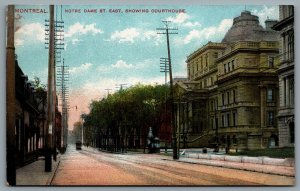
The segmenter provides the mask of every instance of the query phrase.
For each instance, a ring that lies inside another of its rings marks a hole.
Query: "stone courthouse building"
[[[255,149],[273,147],[278,146],[278,129],[276,120],[279,94],[278,91],[278,77],[277,72],[279,65],[279,33],[271,28],[278,21],[270,20],[266,20],[264,29],[259,23],[259,18],[248,11],[243,11],[240,16],[234,18],[232,27],[228,31],[221,42],[209,42],[188,56],[186,61],[187,65],[188,79],[189,80],[175,83],[176,117],[177,133],[178,131],[181,146],[195,147],[196,146],[212,146],[217,144],[220,146],[235,149]]]
[[[278,30],[281,34],[281,38],[282,48],[280,54],[280,65],[277,71],[279,76],[279,104],[278,115],[279,141],[279,146],[283,147],[288,146],[294,146],[295,141],[294,134],[295,130],[294,119],[294,108],[295,104],[294,99],[294,7],[291,5],[280,5],[279,8],[279,17],[280,21],[275,25],[273,27],[274,30]]]

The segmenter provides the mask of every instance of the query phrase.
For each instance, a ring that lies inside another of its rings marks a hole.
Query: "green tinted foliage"
[[[158,85],[154,86],[150,85],[143,85],[139,84],[129,88],[121,90],[115,93],[108,96],[108,97],[98,101],[93,101],[90,105],[90,113],[81,116],[84,121],[84,125],[89,127],[86,133],[87,133],[89,137],[95,136],[98,134],[106,134],[110,130],[115,133],[123,132],[125,126],[128,133],[132,132],[134,129],[137,130],[145,126],[149,127],[150,126],[158,128],[160,121],[160,116],[162,111],[165,107],[166,99],[169,98],[165,95],[169,95],[169,90],[168,86],[162,85]]]

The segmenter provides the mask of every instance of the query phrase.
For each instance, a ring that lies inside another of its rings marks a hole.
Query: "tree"
[[[162,122],[161,117],[162,113],[165,112],[165,106],[168,93],[168,87],[164,85],[158,85],[154,86],[150,85],[143,85],[139,84],[129,88],[121,90],[111,95],[104,99],[97,101],[93,101],[90,105],[90,113],[82,116],[84,120],[85,134],[86,140],[97,143],[99,147],[109,148],[115,151],[118,150],[126,150],[127,147],[141,147],[140,143],[145,142],[146,137],[150,126],[153,128],[153,132],[156,136]]]

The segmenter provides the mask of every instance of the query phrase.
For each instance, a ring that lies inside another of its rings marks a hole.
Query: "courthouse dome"
[[[229,29],[222,41],[224,43],[228,43],[238,41],[255,41],[268,40],[272,41],[273,40],[277,40],[278,36],[276,32],[274,31],[266,30],[259,24],[259,20],[258,16],[252,15],[250,11],[243,11],[240,16],[234,18],[232,27]]]

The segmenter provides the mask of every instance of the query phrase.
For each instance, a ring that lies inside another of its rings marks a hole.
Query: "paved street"
[[[191,164],[173,161],[170,161],[171,157],[153,154],[135,154],[131,153],[123,154],[113,154],[97,151],[90,148],[77,151],[73,145],[70,145],[66,154],[61,156],[61,161],[51,185],[292,185],[295,181],[294,177],[289,177],[274,175],[238,170],[195,164]]]

